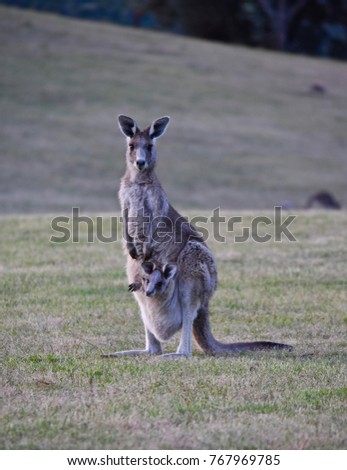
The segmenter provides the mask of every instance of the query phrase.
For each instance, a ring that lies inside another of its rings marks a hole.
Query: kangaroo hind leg
[[[100,356],[103,358],[110,358],[124,356],[132,356],[155,355],[162,355],[162,348],[161,344],[149,330],[145,326],[146,340],[146,348],[141,350],[132,350],[118,351],[108,354],[104,354]]]
[[[196,306],[193,307],[188,299],[181,298],[182,317],[182,324],[181,335],[179,345],[177,350],[175,353],[165,354],[162,356],[168,359],[174,359],[183,357],[188,358],[192,355],[192,336],[193,322],[197,314],[198,307]]]

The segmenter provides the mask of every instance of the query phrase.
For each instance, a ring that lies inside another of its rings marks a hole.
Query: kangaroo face
[[[159,296],[165,293],[170,282],[175,276],[177,271],[176,265],[169,263],[164,265],[162,269],[156,266],[153,262],[147,261],[142,264],[143,273],[142,282],[143,289],[147,297]]]
[[[141,132],[137,131],[133,137],[128,139],[127,155],[127,159],[128,163],[134,167],[139,172],[154,168],[156,160],[156,154],[154,145],[152,140],[147,132]]]
[[[156,162],[156,157],[154,141],[164,133],[168,125],[169,121],[169,117],[163,117],[156,120],[148,127],[144,131],[140,131],[136,123],[132,118],[122,115],[118,117],[119,126],[121,131],[127,139],[127,161],[131,168],[135,168],[139,172],[153,169]]]

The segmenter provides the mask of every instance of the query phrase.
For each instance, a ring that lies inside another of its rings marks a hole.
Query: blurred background
[[[70,212],[73,206],[85,211],[118,211],[117,191],[124,168],[124,140],[117,127],[117,115],[121,113],[132,116],[142,128],[161,115],[171,115],[171,123],[167,133],[158,143],[158,174],[173,204],[181,209],[270,209],[280,204],[288,208],[304,208],[313,195],[327,193],[343,207],[347,204],[347,62],[347,0],[214,0],[0,0],[1,98],[0,210],[4,213],[45,213]],[[319,206],[328,206],[322,202],[326,197],[316,197]]]
[[[83,0],[0,0],[3,4],[57,13],[71,17],[112,22],[125,25],[159,30],[224,42],[264,48],[282,50],[318,56],[324,56],[347,60],[347,0],[214,0]]]

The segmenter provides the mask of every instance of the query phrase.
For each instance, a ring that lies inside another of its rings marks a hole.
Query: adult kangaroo
[[[169,122],[168,116],[158,119],[143,131],[140,131],[135,121],[128,117],[121,115],[119,119],[120,129],[127,139],[127,150],[126,154],[127,168],[121,183],[119,195],[122,209],[125,239],[127,252],[127,269],[129,284],[139,305],[146,335],[146,347],[142,350],[117,351],[102,357],[112,357],[124,355],[163,354],[162,343],[169,339],[181,329],[180,342],[176,353],[163,355],[172,358],[191,355],[192,345],[192,333],[203,351],[210,354],[235,354],[239,352],[273,348],[292,349],[288,345],[270,342],[257,342],[224,344],[217,341],[212,334],[209,322],[209,301],[217,287],[217,274],[216,263],[212,254],[197,231],[171,206],[154,172],[156,157],[154,142],[164,133]],[[158,290],[152,296],[144,287],[144,281],[153,285],[154,280]]]
[[[144,131],[140,131],[135,121],[121,114],[118,119],[120,128],[127,140],[126,163],[126,171],[121,181],[119,196],[122,212],[126,250],[133,259],[147,259],[153,257],[160,259],[175,260],[188,239],[195,239],[203,243],[201,236],[170,204],[166,195],[155,173],[156,157],[155,141],[165,132],[169,122],[169,117],[163,117],[156,120],[148,127]]]

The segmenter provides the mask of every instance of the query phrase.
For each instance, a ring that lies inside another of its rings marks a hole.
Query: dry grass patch
[[[132,115],[142,128],[158,116],[170,114],[172,122],[164,140],[159,142],[159,176],[173,203],[182,207],[212,209],[223,204],[223,208],[265,209],[289,199],[301,207],[310,195],[322,189],[329,189],[346,207],[347,197],[345,178],[347,171],[346,147],[347,97],[346,78],[347,64],[261,51],[104,24],[81,21],[0,6],[1,102],[2,124],[0,130],[2,149],[0,165],[0,203],[2,212],[28,213],[70,211],[72,205],[90,211],[113,211],[117,205],[116,184],[124,170],[124,140],[115,121],[119,113]],[[317,96],[310,93],[311,84],[321,82],[328,93]]]
[[[185,448],[189,449],[210,448],[311,448],[346,449],[346,310],[346,235],[341,229],[347,222],[346,214],[301,213],[293,226],[298,243],[236,244],[210,243],[218,261],[220,285],[212,304],[212,325],[215,336],[224,341],[272,339],[293,344],[296,349],[290,353],[275,352],[216,358],[206,357],[196,349],[190,361],[164,361],[159,358],[121,358],[109,361],[100,359],[100,353],[117,349],[143,347],[144,336],[135,301],[127,291],[123,256],[119,244],[86,243],[53,245],[48,242],[51,231],[49,217],[2,217],[1,258],[1,387],[2,393],[0,446],[7,449],[114,448]],[[171,351],[177,343],[176,338],[166,348]]]

